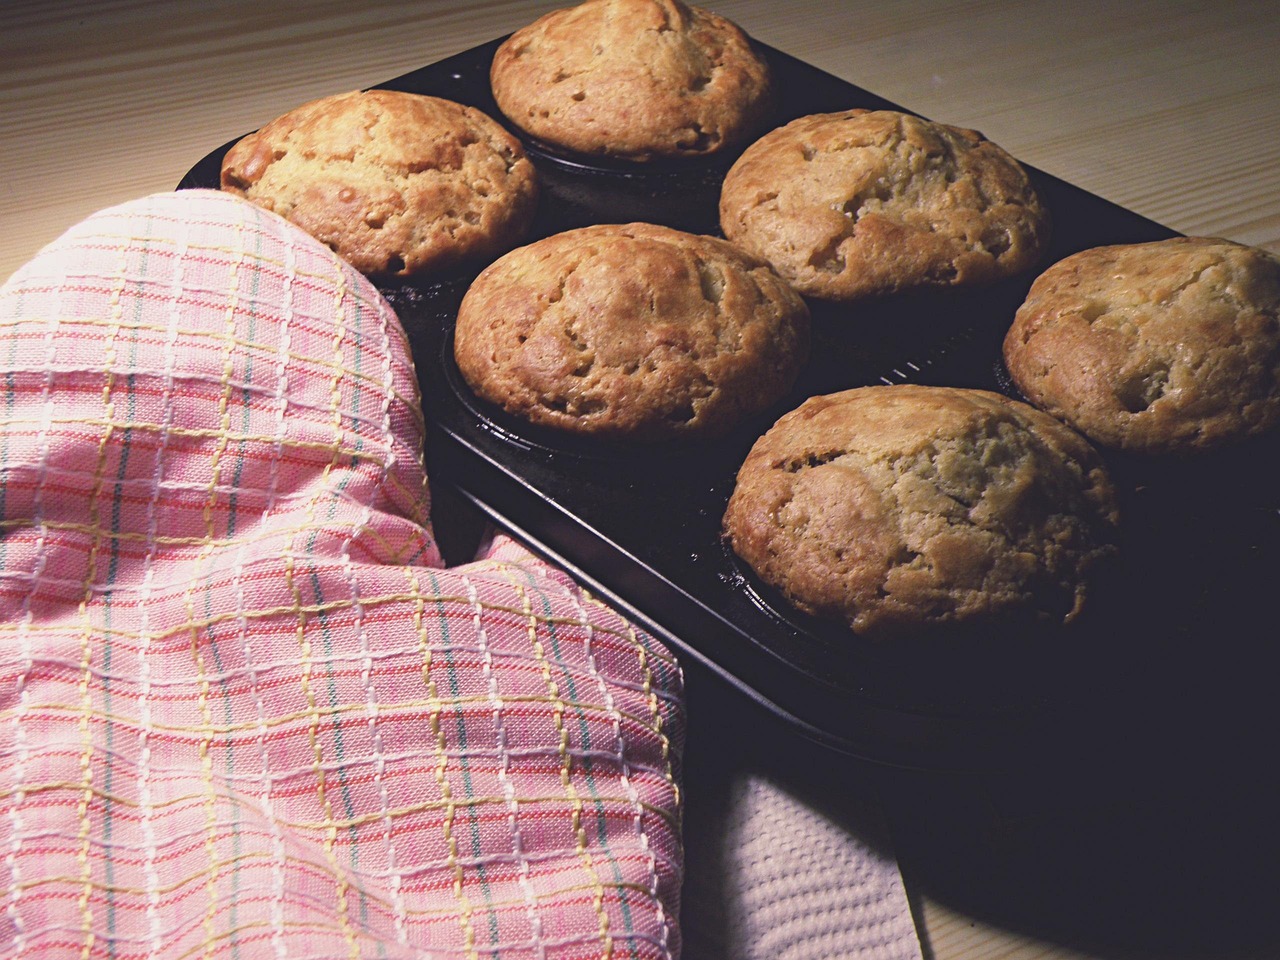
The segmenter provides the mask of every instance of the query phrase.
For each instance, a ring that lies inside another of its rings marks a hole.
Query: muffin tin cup
[[[1280,541],[1274,492],[1268,483],[1251,483],[1236,497],[1208,458],[1192,469],[1133,464],[1110,454],[1125,510],[1120,560],[1099,579],[1084,616],[1071,626],[953,629],[885,644],[798,612],[756,577],[724,544],[720,524],[738,469],[757,436],[808,396],[872,384],[914,383],[984,388],[1015,395],[1000,362],[1000,342],[1037,271],[987,288],[893,296],[863,306],[809,301],[813,316],[813,354],[791,395],[726,435],[706,440],[634,443],[573,437],[524,424],[472,396],[453,365],[451,336],[458,305],[473,273],[415,285],[379,284],[409,333],[426,417],[428,471],[677,650],[682,657],[698,661],[804,735],[842,754],[880,764],[930,770],[998,770],[1122,761],[1126,754],[1242,737],[1233,703],[1257,703],[1269,661],[1253,625],[1267,614],[1265,580]],[[528,143],[543,188],[530,241],[591,223],[646,221],[718,236],[718,188],[733,155],[644,166],[566,155]],[[1031,168],[1028,172],[1055,220],[1045,265],[1088,246],[1163,239],[1173,231]],[[762,47],[777,80],[776,125],[806,114],[850,108],[902,108],[774,49]],[[501,38],[381,85],[472,104],[502,121],[488,89],[488,68]],[[216,187],[223,146],[196,164],[179,187]]]

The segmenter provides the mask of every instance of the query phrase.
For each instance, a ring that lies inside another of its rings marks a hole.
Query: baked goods
[[[742,466],[724,518],[724,532],[734,551],[766,582],[805,612],[844,621],[858,634],[881,636],[954,624],[1045,619],[1068,622],[1081,611],[1093,565],[1112,552],[1118,512],[1113,487],[1098,455],[1078,434],[1036,409],[991,392],[956,388],[903,385],[865,387],[810,399],[786,415],[757,441]]]
[[[482,272],[467,292],[458,311],[454,350],[460,372],[477,395],[533,423],[585,435],[647,439],[714,434],[775,402],[792,386],[809,348],[809,314],[801,298],[767,266],[723,241],[650,224],[597,225],[557,234],[507,254]]]
[[[844,301],[922,287],[948,287],[987,283],[1028,269],[1040,258],[1048,238],[1048,215],[1018,161],[976,132],[932,122],[894,111],[851,110],[802,117],[769,133],[748,147],[726,175],[720,198],[720,225],[727,238],[768,261],[805,296]]]
[[[537,177],[519,142],[482,111],[439,98],[387,90],[339,94],[304,104],[237,142],[225,156],[221,170],[221,186],[285,217],[326,244],[364,274],[379,277],[415,277],[447,271],[503,252],[525,237],[537,205]]]
[[[746,35],[733,23],[713,13],[675,0],[589,0],[577,6],[551,12],[513,34],[495,53],[490,76],[493,95],[507,119],[539,141],[574,152],[642,161],[654,158],[707,155],[751,138],[765,120],[772,101],[768,65],[754,52]]]
[[[1053,265],[1034,282],[1004,341],[1005,364],[1018,389],[1032,402],[1075,427],[1100,445],[1146,454],[1193,453],[1272,430],[1280,419],[1280,259],[1262,250],[1219,239],[1182,237],[1162,241],[1086,249]]]

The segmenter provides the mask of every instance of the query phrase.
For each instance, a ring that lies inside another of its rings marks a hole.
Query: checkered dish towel
[[[668,652],[506,539],[473,564],[444,570],[429,527],[416,380],[398,319],[374,288],[322,246],[272,214],[214,191],[151,196],[93,216],[39,254],[0,290],[0,632],[0,948],[6,957],[390,957],[671,958],[678,955],[680,675]]]

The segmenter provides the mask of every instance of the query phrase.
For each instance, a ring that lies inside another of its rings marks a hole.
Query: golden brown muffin
[[[649,439],[716,434],[772,404],[792,386],[809,350],[809,315],[802,299],[768,267],[722,240],[636,222],[628,225],[597,225],[561,233],[509,253],[482,272],[465,295],[458,313],[454,347],[458,368],[477,395],[532,423],[584,435]]]
[[[846,622],[856,633],[877,637],[954,624],[1002,621],[1071,621],[1082,609],[1092,567],[1113,550],[1117,511],[1114,489],[1098,456],[1082,437],[1040,411],[991,392],[966,389],[903,385],[866,387],[813,398],[783,417],[756,442],[741,468],[724,519],[725,534],[734,551],[763,579],[805,612]]]
[[[573,152],[642,161],[656,158],[707,155],[749,139],[765,120],[772,101],[768,65],[753,50],[746,35],[733,23],[711,12],[673,0],[590,0],[578,6],[554,11],[513,34],[496,52],[491,69],[491,89],[500,108],[510,121],[536,139]]]
[[[221,187],[283,216],[325,243],[357,269],[374,277],[414,277],[437,273],[496,256],[522,240],[532,222],[537,200],[537,177],[519,142],[482,111],[443,99],[395,91],[373,90],[336,95],[304,104],[242,139],[225,156],[221,171]]]
[[[1280,258],[1255,248],[1212,238],[1176,238],[1164,241],[1090,248],[1054,264],[1034,282],[1004,341],[1005,362],[1015,383],[1028,400],[1077,428],[1100,445],[1147,454],[1188,453],[1210,449],[1271,430],[1280,420]]]
[[[984,284],[1029,269],[1041,256],[1048,239],[1048,215],[1020,164],[977,132],[931,122],[900,112],[856,110],[802,117],[769,133],[748,147],[726,175],[720,199],[721,228],[727,238],[768,261],[805,296],[844,301],[923,287],[945,287]]]

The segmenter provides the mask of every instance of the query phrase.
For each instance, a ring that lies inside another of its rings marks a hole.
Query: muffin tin
[[[472,273],[421,285],[381,285],[412,340],[428,427],[427,458],[433,480],[446,480],[495,519],[657,635],[685,658],[699,661],[805,735],[844,754],[880,763],[928,769],[1005,769],[1201,744],[1239,735],[1258,718],[1238,707],[1259,702],[1264,650],[1256,625],[1269,611],[1266,599],[1280,535],[1275,496],[1258,464],[1274,444],[1173,465],[1110,457],[1126,510],[1122,559],[1103,582],[1083,623],[1016,636],[951,635],[879,645],[798,613],[754,578],[721,542],[720,521],[738,467],[755,438],[804,397],[862,385],[910,382],[987,388],[1014,394],[1000,363],[1000,341],[1035,274],[979,290],[896,296],[865,307],[812,303],[815,346],[795,390],[775,407],[715,441],[630,444],[565,437],[515,421],[473,397],[452,363],[451,325]],[[718,235],[718,186],[733,157],[635,166],[562,155],[525,140],[543,183],[532,239],[591,223],[643,220]],[[1174,232],[1032,168],[1029,172],[1055,219],[1048,263],[1088,246],[1168,238]],[[902,109],[776,50],[764,47],[780,92],[774,126],[804,114],[856,107]],[[488,67],[501,38],[381,85],[472,104],[501,120],[488,88]],[[226,145],[194,166],[178,187],[215,187]]]

